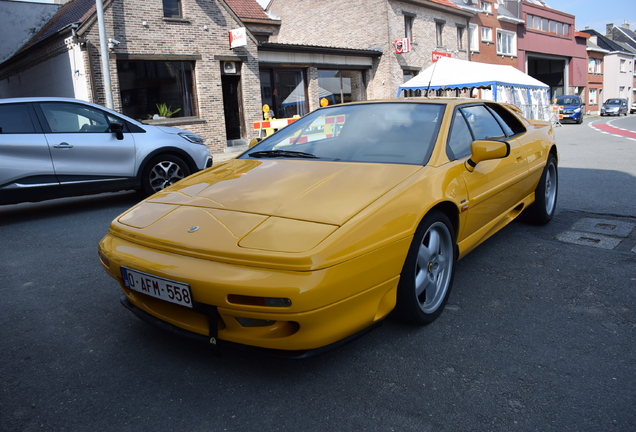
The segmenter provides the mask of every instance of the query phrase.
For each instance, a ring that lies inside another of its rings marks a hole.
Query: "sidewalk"
[[[243,152],[248,149],[248,145],[239,145],[241,146],[226,147],[225,152],[221,153],[215,153],[211,156],[213,156],[213,166],[218,164],[234,158],[241,154]]]

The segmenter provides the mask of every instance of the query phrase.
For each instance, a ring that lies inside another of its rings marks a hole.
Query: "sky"
[[[627,20],[632,31],[636,31],[636,0],[545,0],[550,8],[570,14],[575,16],[575,28],[578,30],[583,30],[587,27],[596,30],[602,34],[605,34],[606,24],[611,23],[618,26],[622,25]],[[261,6],[266,7],[270,0],[256,0]],[[51,2],[54,0],[22,0],[25,1]],[[352,0],[355,1],[365,1],[363,0]]]
[[[570,14],[575,16],[575,28],[578,30],[583,30],[588,27],[597,31],[602,34],[605,34],[606,24],[612,23],[616,26],[620,26],[627,20],[632,31],[636,31],[636,0],[545,0],[549,7],[556,10]]]

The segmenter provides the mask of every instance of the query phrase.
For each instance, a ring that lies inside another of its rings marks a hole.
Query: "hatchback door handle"
[[[63,142],[59,144],[54,146],[54,148],[64,149],[68,149],[73,148],[73,146],[65,142]]]

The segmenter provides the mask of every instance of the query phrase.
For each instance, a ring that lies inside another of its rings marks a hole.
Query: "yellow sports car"
[[[316,110],[254,146],[235,159],[189,177],[146,199],[115,219],[99,247],[100,260],[108,273],[118,281],[124,293],[122,303],[140,318],[178,334],[200,338],[217,347],[234,344],[255,347],[299,358],[331,349],[366,332],[393,311],[397,318],[419,325],[432,322],[442,311],[450,294],[456,261],[522,213],[532,222],[544,225],[553,217],[557,199],[557,151],[551,123],[526,120],[515,106],[473,99],[445,98],[366,102],[338,105]]]

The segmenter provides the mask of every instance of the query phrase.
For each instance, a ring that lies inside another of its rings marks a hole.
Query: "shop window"
[[[355,74],[360,74],[359,72],[335,70],[319,70],[318,73],[319,99],[326,98],[329,102],[330,105],[350,102],[355,100],[352,96],[352,88],[354,81]]]
[[[304,116],[308,111],[308,107],[306,98],[307,92],[303,71],[295,69],[268,69],[260,69],[262,103],[269,106],[273,117],[278,118],[290,118],[295,115]]]
[[[123,113],[132,118],[142,120],[147,120],[159,115],[158,106],[166,106],[172,113],[171,118],[197,116],[194,101],[194,85],[193,81],[195,62],[181,61],[118,61],[117,65]]]
[[[596,89],[590,89],[589,92],[589,104],[592,105],[596,105],[597,103],[597,93]]]

